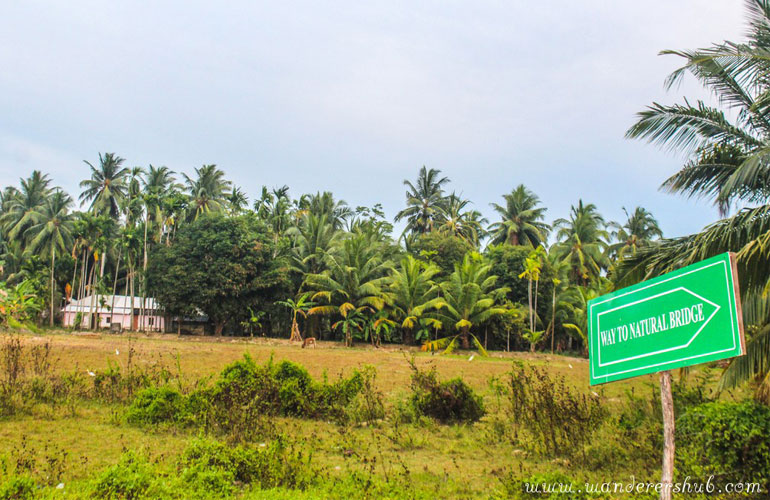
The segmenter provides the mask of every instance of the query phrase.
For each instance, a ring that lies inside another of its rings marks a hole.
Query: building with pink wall
[[[163,332],[165,327],[163,311],[159,307],[154,298],[146,298],[143,311],[141,297],[133,297],[133,304],[131,296],[117,295],[98,295],[92,298],[90,295],[71,302],[63,308],[63,323],[65,327],[73,327],[80,313],[80,328],[88,328],[93,306],[93,320],[97,328],[109,329],[113,323],[120,324],[123,329]]]

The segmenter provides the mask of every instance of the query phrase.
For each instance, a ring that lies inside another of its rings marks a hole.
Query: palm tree
[[[241,188],[236,186],[232,186],[232,191],[227,195],[227,200],[229,207],[229,211],[231,215],[238,215],[243,211],[244,207],[248,207],[248,198]]]
[[[13,240],[24,236],[25,232],[33,223],[34,216],[43,205],[51,192],[49,176],[35,170],[28,179],[21,179],[21,189],[11,189],[4,192],[3,199],[3,212],[0,218],[0,223],[5,231],[8,239]]]
[[[472,202],[462,198],[454,192],[443,199],[440,205],[440,213],[437,219],[437,230],[450,233],[463,239],[475,247],[478,247],[479,241],[484,235],[483,226],[488,222],[479,211],[466,209]]]
[[[130,173],[129,169],[122,166],[124,159],[112,153],[99,153],[99,167],[94,167],[90,162],[83,160],[91,168],[91,178],[80,182],[80,187],[84,189],[80,196],[81,201],[91,202],[91,211],[98,215],[106,212],[111,218],[117,218],[120,213],[120,208],[128,193],[128,188],[126,184],[126,180]]]
[[[302,341],[302,337],[299,331],[297,320],[297,316],[300,315],[304,318],[307,318],[307,311],[315,304],[309,300],[309,293],[304,293],[296,301],[292,299],[288,299],[276,302],[276,304],[281,305],[290,309],[292,313],[292,323],[290,339],[292,341]]]
[[[557,242],[554,246],[553,251],[557,259],[570,265],[569,277],[572,282],[587,285],[591,279],[595,279],[599,277],[602,270],[607,269],[609,262],[605,255],[606,242],[609,236],[605,228],[605,222],[593,204],[585,204],[580,199],[578,205],[571,207],[569,220],[562,218],[555,221],[554,226],[557,230]]]
[[[353,212],[344,200],[335,200],[331,192],[326,191],[322,193],[318,192],[313,195],[304,195],[298,202],[299,213],[309,213],[318,216],[324,215],[331,224],[335,230],[341,229],[346,221],[353,216]]]
[[[424,313],[430,308],[429,304],[439,295],[440,287],[432,280],[441,270],[434,264],[419,261],[410,255],[401,259],[399,268],[395,269],[391,275],[387,290],[388,305],[392,308],[396,318],[400,320],[403,333],[402,339],[404,344],[411,345],[415,339],[413,330],[419,326],[435,325],[438,321],[434,318],[425,317]]]
[[[340,247],[326,256],[326,265],[328,270],[318,274],[310,274],[306,276],[305,285],[309,290],[313,291],[312,300],[325,302],[321,305],[317,305],[309,310],[309,315],[340,315],[345,319],[351,310],[361,314],[370,314],[383,308],[386,301],[382,289],[387,283],[390,263],[382,259],[381,245],[373,242],[364,235],[353,235],[341,242]]]
[[[227,199],[227,191],[232,186],[231,182],[226,180],[224,172],[216,167],[216,165],[210,164],[195,169],[196,177],[192,178],[183,173],[186,182],[189,194],[191,199],[192,209],[189,215],[192,219],[196,219],[202,214],[210,212],[218,212],[222,210]]]
[[[717,221],[697,234],[666,240],[642,249],[622,263],[618,268],[619,283],[626,284],[657,275],[726,251],[736,252],[742,291],[745,324],[754,326],[756,331],[747,344],[747,355],[733,359],[722,376],[721,385],[729,388],[750,380],[760,380],[756,396],[770,403],[770,319],[770,309],[766,292],[770,281],[770,207],[767,201],[770,190],[770,95],[766,82],[770,69],[770,3],[764,0],[747,1],[749,27],[747,40],[741,43],[725,42],[694,51],[664,51],[684,59],[685,64],[667,78],[668,87],[673,86],[688,72],[718,97],[719,107],[708,106],[703,102],[668,105],[654,103],[638,115],[638,120],[627,132],[627,137],[644,139],[670,149],[682,150],[690,156],[684,167],[663,184],[664,189],[684,195],[711,198],[725,216],[734,201],[760,205],[755,208],[744,208],[731,217]]]
[[[543,220],[547,208],[539,206],[540,202],[538,196],[521,184],[508,194],[504,195],[505,207],[495,203],[490,204],[503,219],[499,222],[493,223],[488,230],[492,235],[491,244],[497,244],[507,243],[513,245],[531,245],[535,247],[545,242],[550,228]]]
[[[424,349],[431,350],[445,348],[445,352],[452,352],[457,346],[459,340],[463,349],[469,349],[471,339],[480,352],[486,356],[486,352],[478,338],[471,332],[471,328],[478,326],[492,317],[505,314],[508,309],[497,302],[508,290],[504,288],[495,288],[497,276],[490,274],[491,265],[484,262],[478,253],[473,252],[465,255],[462,262],[455,264],[455,270],[441,286],[442,295],[429,303],[429,307],[437,309],[436,316],[444,325],[452,325],[458,334],[424,344]]]
[[[613,228],[611,235],[617,242],[608,247],[608,255],[622,259],[628,254],[634,255],[639,248],[647,246],[654,240],[662,237],[662,232],[657,221],[649,211],[642,207],[637,206],[632,214],[629,214],[627,210],[623,206],[623,210],[626,215],[627,219],[626,223],[622,225],[616,222],[612,222],[608,225]]]
[[[72,244],[73,238],[73,215],[68,212],[72,204],[72,200],[69,195],[58,189],[46,200],[46,202],[33,216],[33,223],[24,233],[31,239],[26,251],[31,254],[44,255],[50,255],[51,270],[50,293],[50,326],[54,325],[54,300],[56,252],[66,253]]]
[[[309,213],[304,215],[297,225],[292,227],[285,233],[292,238],[293,246],[291,250],[292,269],[302,274],[319,274],[324,270],[326,253],[334,246],[342,233],[335,230],[333,226],[327,219],[327,214],[317,214]]]
[[[440,209],[443,198],[443,186],[449,182],[449,177],[440,177],[441,170],[435,169],[427,169],[424,165],[419,172],[416,185],[405,179],[403,183],[409,188],[406,194],[407,207],[396,214],[395,221],[397,222],[403,219],[407,219],[407,226],[405,231],[424,233],[432,231],[436,220],[440,213]]]

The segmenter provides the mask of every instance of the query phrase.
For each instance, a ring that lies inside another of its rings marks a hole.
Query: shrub
[[[573,456],[577,453],[585,454],[585,446],[592,433],[601,426],[607,415],[607,411],[600,396],[580,394],[568,386],[563,377],[553,377],[544,369],[536,367],[526,367],[520,363],[516,363],[511,371],[501,379],[492,380],[492,386],[504,400],[503,411],[509,415],[508,419],[513,425],[514,439],[521,430],[530,438],[527,443],[536,451],[551,455]]]
[[[0,485],[0,500],[24,500],[34,498],[35,483],[34,483],[33,479],[27,476],[16,476],[9,479]]]
[[[124,499],[155,498],[166,496],[161,489],[161,482],[153,465],[148,461],[146,456],[129,451],[123,454],[119,462],[105,470],[96,480],[91,490],[94,497],[109,499]]]
[[[167,387],[153,388],[142,389],[136,396],[127,411],[126,417],[128,422],[134,424],[156,424],[161,422],[174,421],[181,419],[184,403],[184,398],[182,394],[171,388]]]
[[[264,443],[258,446],[250,445],[229,446],[217,441],[206,439],[195,440],[185,451],[179,461],[181,477],[185,483],[196,485],[208,491],[212,488],[222,495],[231,493],[236,483],[245,484],[262,489],[266,489],[279,487],[297,489],[304,489],[309,485],[314,475],[311,465],[311,457],[300,450],[284,436],[279,436],[270,443]]]
[[[681,474],[702,478],[706,478],[713,474],[716,481],[748,481],[761,483],[764,490],[770,487],[770,408],[752,401],[739,403],[725,402],[706,403],[690,410],[679,418],[676,425],[678,466]]]
[[[412,395],[410,399],[410,404],[414,409],[416,414],[433,418],[442,423],[469,423],[478,421],[484,416],[485,412],[482,398],[474,392],[472,388],[459,378],[439,382],[434,366],[428,371],[419,370],[412,359],[410,364],[413,371],[411,379],[411,385]]]

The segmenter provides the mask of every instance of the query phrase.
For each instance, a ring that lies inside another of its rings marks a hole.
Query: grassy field
[[[376,385],[383,396],[387,416],[379,422],[343,425],[327,421],[271,416],[279,431],[295,439],[304,452],[312,455],[313,472],[320,484],[301,492],[239,490],[239,495],[254,498],[334,497],[377,497],[486,498],[503,494],[509,481],[539,473],[558,471],[580,480],[609,480],[631,476],[655,479],[657,456],[643,462],[601,464],[601,455],[590,464],[583,460],[540,455],[524,444],[500,434],[499,428],[506,425],[489,381],[510,371],[514,362],[546,368],[549,374],[563,376],[576,392],[589,394],[587,359],[555,355],[520,353],[496,353],[487,358],[465,354],[444,356],[397,348],[345,347],[320,341],[318,347],[306,349],[275,339],[179,338],[172,336],[48,333],[41,335],[21,335],[23,346],[50,346],[51,370],[62,374],[98,372],[119,366],[125,371],[129,364],[148,371],[163,365],[185,391],[216,377],[224,367],[248,354],[258,362],[288,360],[304,365],[314,378],[346,376],[366,364],[376,368]],[[131,450],[142,454],[161,470],[173,471],[178,455],[201,433],[200,429],[168,425],[146,426],[129,425],[124,418],[127,402],[84,399],[66,404],[40,404],[0,419],[0,456],[5,477],[22,464],[37,481],[40,497],[88,497],[92,480]],[[472,425],[442,425],[427,419],[403,425],[390,416],[409,393],[412,356],[416,365],[424,370],[434,366],[441,379],[460,377],[483,396],[488,412],[482,420]],[[627,390],[639,395],[652,394],[655,378],[641,377],[598,389],[613,419],[625,408]],[[612,429],[599,430],[594,439],[613,441]],[[343,481],[355,476],[362,486]]]

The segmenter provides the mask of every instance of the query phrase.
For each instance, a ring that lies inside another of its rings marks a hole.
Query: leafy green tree
[[[440,207],[440,215],[437,221],[437,230],[451,234],[463,239],[475,248],[478,247],[480,239],[484,236],[484,230],[483,228],[487,221],[478,211],[466,208],[471,204],[470,200],[463,199],[454,192],[442,200]]]
[[[569,264],[570,268],[569,275],[571,282],[586,285],[600,276],[602,270],[606,270],[610,265],[605,253],[609,236],[605,228],[605,223],[603,218],[598,212],[594,204],[585,204],[580,199],[578,205],[571,207],[569,219],[560,218],[553,223],[557,231],[557,242],[554,246],[553,251],[558,260]]]
[[[468,253],[474,251],[474,247],[464,239],[447,232],[434,231],[430,233],[420,235],[409,245],[408,249],[411,254],[420,259],[434,263],[439,267],[441,275],[446,276],[453,272],[455,264],[462,261],[463,257]]]
[[[99,154],[98,168],[87,161],[83,161],[91,168],[91,178],[81,182],[80,186],[83,190],[80,196],[81,201],[91,202],[91,211],[97,215],[106,214],[115,219],[120,215],[120,208],[127,195],[127,186],[126,182],[130,172],[128,168],[122,166],[124,159],[112,153]]]
[[[511,304],[523,304],[525,308],[529,301],[529,281],[518,277],[525,271],[525,263],[533,249],[528,246],[514,246],[506,244],[500,244],[486,248],[485,256],[491,267],[491,274],[498,276],[497,285],[507,289],[506,298]],[[552,280],[554,274],[550,261],[543,265],[540,273],[538,289],[533,291],[532,302],[538,304],[534,311],[535,317],[544,317],[547,311],[542,307],[550,302],[553,288]]]
[[[426,343],[426,349],[431,350],[445,348],[445,352],[451,352],[456,348],[459,341],[463,349],[469,349],[471,341],[482,354],[487,354],[479,339],[471,332],[471,328],[477,327],[494,316],[505,314],[507,309],[499,302],[505,297],[506,289],[496,287],[497,276],[491,274],[491,265],[485,262],[479,253],[470,253],[465,255],[461,263],[456,264],[454,271],[441,286],[442,292],[441,296],[428,303],[436,310],[436,317],[446,326],[451,325],[458,334]]]
[[[387,299],[389,307],[393,310],[394,315],[400,322],[400,326],[403,333],[402,338],[403,343],[409,345],[413,343],[415,339],[414,331],[422,326],[435,325],[438,320],[425,316],[431,302],[438,296],[440,288],[432,279],[440,272],[438,266],[420,261],[409,255],[402,258],[399,267],[393,270],[387,289]]]
[[[33,214],[33,223],[25,233],[29,238],[29,244],[26,252],[43,256],[50,255],[50,326],[54,325],[55,309],[54,293],[56,288],[55,279],[56,257],[57,253],[66,255],[72,244],[73,216],[69,211],[73,201],[66,193],[57,189],[46,201],[44,205]]]
[[[539,197],[520,183],[510,194],[503,195],[505,202],[504,206],[494,203],[490,204],[503,220],[491,224],[489,230],[492,236],[491,244],[507,243],[511,245],[531,245],[535,247],[546,242],[550,227],[543,220],[547,208],[541,207]]]
[[[210,214],[199,218],[178,231],[174,244],[168,247],[160,247],[152,256],[147,272],[149,290],[169,313],[180,315],[188,314],[196,308],[206,314],[213,323],[216,335],[221,335],[227,323],[237,324],[249,317],[247,309],[261,310],[273,302],[273,297],[282,292],[286,282],[286,270],[280,261],[273,259],[270,239],[266,228],[254,217],[247,215],[229,218],[219,214]]]
[[[426,233],[433,230],[437,219],[440,215],[444,195],[443,186],[449,182],[449,177],[440,177],[441,170],[435,169],[428,169],[424,166],[420,169],[416,184],[404,179],[404,185],[408,187],[406,194],[406,201],[407,207],[399,212],[395,218],[396,222],[406,218],[407,224],[405,231],[417,233]]]

